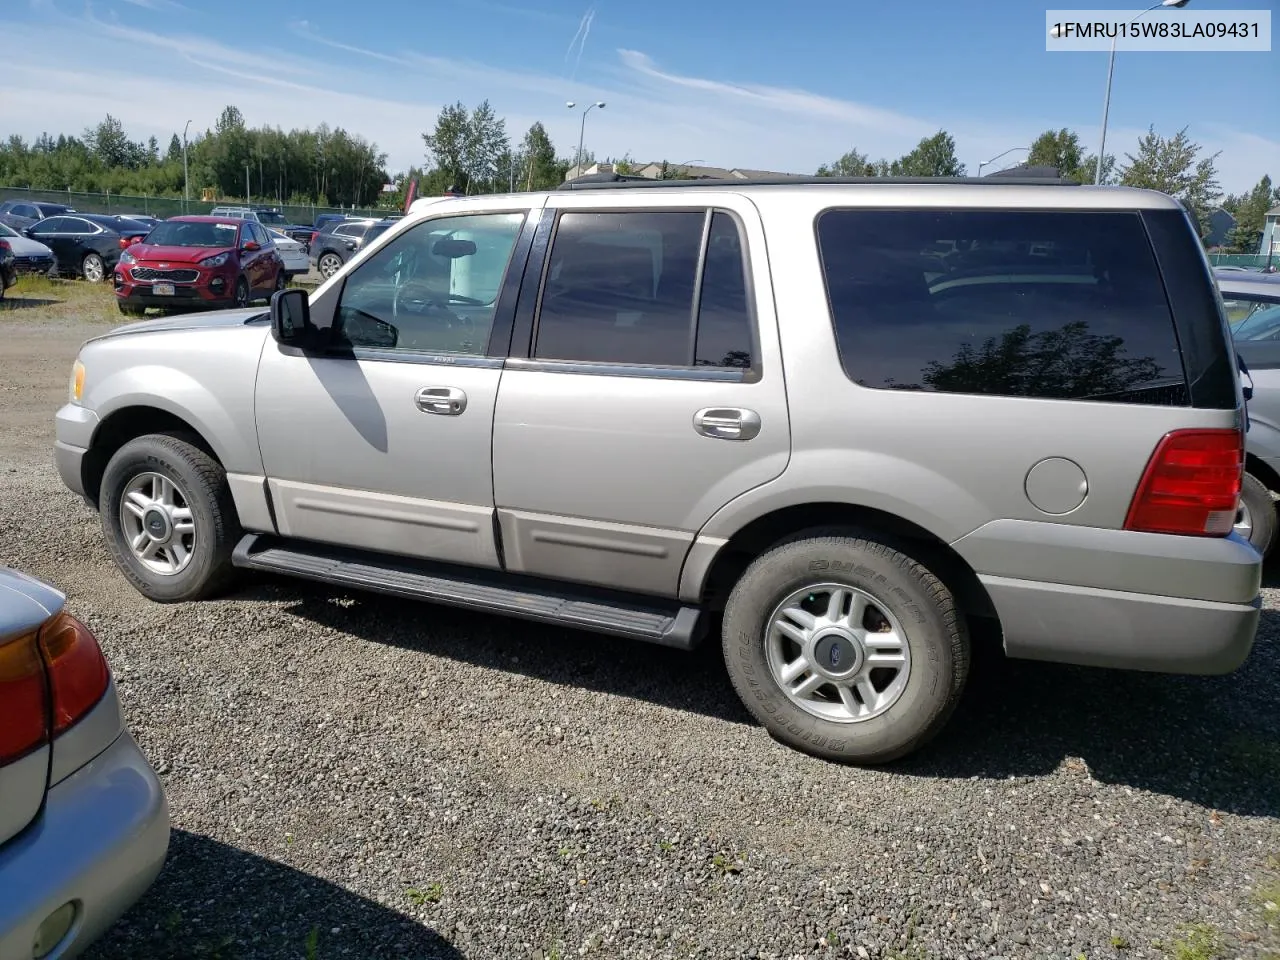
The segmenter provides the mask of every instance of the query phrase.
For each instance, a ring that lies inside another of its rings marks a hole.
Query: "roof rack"
[[[1079,186],[1078,181],[1061,178],[1055,168],[1016,168],[982,177],[832,177],[811,176],[735,179],[654,180],[648,178],[615,174],[593,174],[567,181],[555,188],[559,190],[654,188],[732,188],[774,186],[819,185],[974,185],[997,186],[1022,185]]]

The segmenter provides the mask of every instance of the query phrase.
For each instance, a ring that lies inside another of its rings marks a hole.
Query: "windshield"
[[[233,223],[165,221],[156,225],[146,237],[145,242],[151,245],[187,247],[231,247],[235,245],[238,224]]]
[[[7,225],[0,223],[0,237],[12,237],[16,238],[21,236],[17,232],[8,227]]]
[[[286,218],[281,214],[277,212],[268,212],[258,211],[257,215],[260,222],[268,224],[283,224],[287,223]]]
[[[1280,332],[1280,305],[1271,305],[1259,304],[1257,309],[1233,329],[1232,334],[1234,340],[1254,340],[1275,339]]]

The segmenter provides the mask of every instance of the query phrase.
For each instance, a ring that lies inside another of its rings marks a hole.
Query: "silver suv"
[[[867,764],[909,754],[946,723],[969,673],[971,637],[995,627],[1010,657],[1184,673],[1229,673],[1249,655],[1259,615],[1260,554],[1233,530],[1245,454],[1242,390],[1222,307],[1195,232],[1181,206],[1160,193],[991,178],[979,181],[581,182],[551,193],[426,199],[313,293],[282,291],[270,307],[136,323],[85,344],[74,366],[70,402],[57,413],[57,461],[65,483],[97,506],[116,563],[138,590],[155,601],[190,601],[227,587],[236,568],[270,571],[689,649],[718,622],[729,675],[750,711],[780,740],[817,755]]]

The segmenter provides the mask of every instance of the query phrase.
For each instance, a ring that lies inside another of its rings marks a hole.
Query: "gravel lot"
[[[959,957],[1261,957],[1280,947],[1280,864],[1280,595],[1273,589],[1253,658],[1233,677],[1196,679],[1100,672],[980,658],[964,703],[945,734],[924,753],[889,771],[852,770],[810,759],[776,744],[738,707],[713,645],[693,654],[278,580],[249,582],[233,597],[197,605],[151,605],[130,589],[108,561],[96,515],[63,489],[51,463],[52,423],[77,345],[98,327],[34,319],[39,310],[0,310],[0,560],[56,582],[98,633],[112,664],[132,731],[166,782],[174,830],[170,859],[152,891],[89,955],[95,958],[244,958],[893,957],[913,960]]]

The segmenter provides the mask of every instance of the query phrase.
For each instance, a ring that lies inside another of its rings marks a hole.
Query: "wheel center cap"
[[[864,656],[861,644],[855,639],[843,631],[834,630],[819,635],[814,644],[813,653],[813,661],[820,671],[829,676],[838,678],[846,677],[860,669],[863,663]]]
[[[166,511],[155,507],[147,509],[143,517],[143,526],[148,535],[154,540],[164,542],[170,537],[172,530],[171,524]]]

